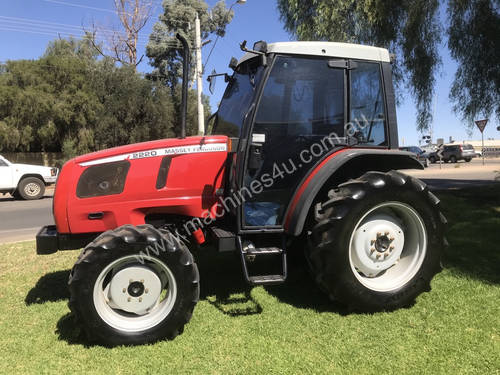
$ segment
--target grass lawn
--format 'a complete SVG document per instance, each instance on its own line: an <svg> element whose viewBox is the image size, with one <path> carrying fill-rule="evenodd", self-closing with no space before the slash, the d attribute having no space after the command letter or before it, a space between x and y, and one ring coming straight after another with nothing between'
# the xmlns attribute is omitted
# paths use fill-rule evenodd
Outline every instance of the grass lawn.
<svg viewBox="0 0 500 375"><path fill-rule="evenodd" d="M438 194L442 200L445 213L450 222L448 237L450 244L444 260L444 270L433 280L431 292L421 295L413 307L389 313L365 314L346 314L337 306L329 302L315 287L300 264L291 264L289 281L283 286L248 288L243 282L238 260L231 255L197 254L201 275L202 294L191 321L177 339L146 346L108 349L98 346L88 346L74 325L67 306L68 294L66 286L69 271L79 252L63 252L48 256L36 256L33 242L0 245L0 374L15 373L161 373L168 374L189 373L212 374L413 373L423 374L454 373L500 374L500 190L499 186Z"/></svg>

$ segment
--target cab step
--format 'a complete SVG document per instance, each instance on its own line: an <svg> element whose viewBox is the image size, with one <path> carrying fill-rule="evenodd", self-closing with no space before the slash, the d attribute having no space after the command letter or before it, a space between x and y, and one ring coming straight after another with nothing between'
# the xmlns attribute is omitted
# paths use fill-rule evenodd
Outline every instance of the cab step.
<svg viewBox="0 0 500 375"><path fill-rule="evenodd" d="M286 279L286 276L282 275L265 275L261 276L251 276L249 277L249 281L251 285L276 285L284 283Z"/></svg>
<svg viewBox="0 0 500 375"><path fill-rule="evenodd" d="M255 248L250 241L244 240L238 235L236 239L237 246L240 253L244 275L246 281L251 285L275 285L284 283L287 277L287 264L286 251L284 245L284 240L282 248L274 246ZM249 275L248 263L253 261L260 256L281 256L281 262L282 274L255 275Z"/></svg>

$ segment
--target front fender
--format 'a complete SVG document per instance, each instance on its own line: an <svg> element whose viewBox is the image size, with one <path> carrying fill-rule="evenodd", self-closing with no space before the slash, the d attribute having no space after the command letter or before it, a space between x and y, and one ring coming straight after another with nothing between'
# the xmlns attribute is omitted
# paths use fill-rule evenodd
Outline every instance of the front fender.
<svg viewBox="0 0 500 375"><path fill-rule="evenodd" d="M284 228L286 233L295 236L301 235L307 217L314 202L319 194L331 189L343 182L353 178L356 178L369 171L374 171L387 172L391 170L410 169L423 169L422 164L415 158L414 154L405 151L393 150L363 149L347 149L333 153L320 163L308 174L297 188L285 215L285 223Z"/></svg>

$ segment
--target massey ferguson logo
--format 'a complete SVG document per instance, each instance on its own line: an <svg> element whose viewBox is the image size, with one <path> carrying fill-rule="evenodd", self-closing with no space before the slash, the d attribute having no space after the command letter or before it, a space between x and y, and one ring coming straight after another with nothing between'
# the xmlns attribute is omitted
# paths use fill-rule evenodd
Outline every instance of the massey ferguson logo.
<svg viewBox="0 0 500 375"><path fill-rule="evenodd" d="M124 154L106 158L86 162L79 164L82 166L88 166L124 160L132 160L155 157L169 155L176 155L197 153L218 152L223 152L227 151L227 143L218 143L214 144L194 145L173 147L151 150L141 151L129 154Z"/></svg>
<svg viewBox="0 0 500 375"><path fill-rule="evenodd" d="M227 146L224 142L224 144L210 144L198 146L199 145L193 146L185 146L169 148L165 149L164 155L186 154L189 153L212 152L219 152L227 150Z"/></svg>

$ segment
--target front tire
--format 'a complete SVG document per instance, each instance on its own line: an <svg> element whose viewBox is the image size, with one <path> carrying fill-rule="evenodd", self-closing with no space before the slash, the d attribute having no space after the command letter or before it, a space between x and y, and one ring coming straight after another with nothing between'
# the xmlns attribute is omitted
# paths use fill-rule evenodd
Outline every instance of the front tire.
<svg viewBox="0 0 500 375"><path fill-rule="evenodd" d="M199 273L192 256L185 244L166 231L160 231L149 225L134 226L126 225L104 233L83 250L71 272L69 280L70 298L69 307L83 327L90 341L95 341L108 346L147 344L166 338L172 339L182 332L185 324L190 320L194 308L199 298Z"/></svg>
<svg viewBox="0 0 500 375"><path fill-rule="evenodd" d="M14 196L16 197L18 195L25 200L34 200L39 199L43 197L45 192L45 185L43 181L38 178L34 177L28 177L21 180L19 184L18 188Z"/></svg>
<svg viewBox="0 0 500 375"><path fill-rule="evenodd" d="M317 205L315 211L315 224L309 237L309 246L306 254L317 283L333 300L340 301L352 310L363 311L391 310L410 305L421 292L430 290L430 281L440 269L440 260L444 244L444 225L446 221L438 209L439 200L429 191L422 181L394 171L387 173L369 172L357 179L349 181L330 191L328 200Z"/></svg>

